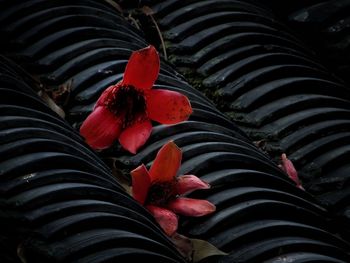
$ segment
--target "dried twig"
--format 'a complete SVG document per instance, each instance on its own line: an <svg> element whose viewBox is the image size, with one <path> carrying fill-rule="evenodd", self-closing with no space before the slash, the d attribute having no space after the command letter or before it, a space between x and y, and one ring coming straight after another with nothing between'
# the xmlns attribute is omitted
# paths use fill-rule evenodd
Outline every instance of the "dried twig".
<svg viewBox="0 0 350 263"><path fill-rule="evenodd" d="M138 30L142 30L141 29L138 22L137 21L134 17L132 17L131 13L130 14L129 12L128 19L132 21L132 22Z"/></svg>
<svg viewBox="0 0 350 263"><path fill-rule="evenodd" d="M159 27L155 19L154 18L154 12L151 8L147 6L143 6L141 10L145 15L150 17L152 21L155 26L160 39L163 51L163 53L165 60L168 60L166 49L165 43Z"/></svg>

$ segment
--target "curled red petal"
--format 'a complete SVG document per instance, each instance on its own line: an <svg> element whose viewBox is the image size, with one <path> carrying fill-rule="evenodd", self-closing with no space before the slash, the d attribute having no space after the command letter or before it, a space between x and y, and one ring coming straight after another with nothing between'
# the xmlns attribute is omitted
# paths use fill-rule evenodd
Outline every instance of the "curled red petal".
<svg viewBox="0 0 350 263"><path fill-rule="evenodd" d="M168 182L174 180L178 170L181 164L182 154L181 150L177 146L173 141L169 141L159 150L150 170L151 181L153 182L157 181L158 182Z"/></svg>
<svg viewBox="0 0 350 263"><path fill-rule="evenodd" d="M121 120L112 113L104 106L100 106L95 109L85 120L80 128L80 134L84 137L86 141L93 149L100 150L110 147L119 136L121 131Z"/></svg>
<svg viewBox="0 0 350 263"><path fill-rule="evenodd" d="M186 96L178 92L167 90L157 89L159 90L154 89L148 94L147 99L147 109L149 114L149 118L163 124L175 124L187 120L193 111L190 102Z"/></svg>
<svg viewBox="0 0 350 263"><path fill-rule="evenodd" d="M129 85L133 86L138 89L143 90L147 90L151 89L158 76L159 72L160 65L158 53L152 45L147 47L133 52L129 60L125 70L123 81L122 80L123 85Z"/></svg>
<svg viewBox="0 0 350 263"><path fill-rule="evenodd" d="M151 122L147 119L146 120L140 121L136 121L135 123L123 130L121 134L120 133L119 141L123 148L134 154L136 153L139 148L145 144L150 135L152 130L152 126Z"/></svg>
<svg viewBox="0 0 350 263"><path fill-rule="evenodd" d="M172 236L176 231L178 227L178 219L176 214L171 211L167 209L156 206L150 205L146 206L146 207L154 217L160 226L168 236Z"/></svg>
<svg viewBox="0 0 350 263"><path fill-rule="evenodd" d="M142 204L144 204L146 200L149 189L151 182L149 174L147 168L142 164L135 169L130 172L132 179L132 194L133 198Z"/></svg>
<svg viewBox="0 0 350 263"><path fill-rule="evenodd" d="M177 194L181 195L187 193L191 192L195 190L202 189L209 189L210 187L210 185L194 175L184 175L178 177L176 186Z"/></svg>
<svg viewBox="0 0 350 263"><path fill-rule="evenodd" d="M211 213L215 211L216 209L215 205L210 202L206 200L193 199L191 198L180 197L173 200L168 203L167 207L177 214L180 214L186 216L190 216L197 217L206 215Z"/></svg>
<svg viewBox="0 0 350 263"><path fill-rule="evenodd" d="M299 179L299 177L297 171L294 166L292 162L287 158L286 154L282 154L281 156L282 164L280 167L282 168L282 170L286 172L289 178L293 180L296 184L298 188L303 189L303 188Z"/></svg>

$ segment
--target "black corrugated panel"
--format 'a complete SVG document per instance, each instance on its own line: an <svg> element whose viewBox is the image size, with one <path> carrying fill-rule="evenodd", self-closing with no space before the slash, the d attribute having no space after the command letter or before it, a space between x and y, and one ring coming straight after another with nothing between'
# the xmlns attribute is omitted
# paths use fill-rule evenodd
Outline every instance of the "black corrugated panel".
<svg viewBox="0 0 350 263"><path fill-rule="evenodd" d="M175 249L172 244L161 232L148 212L129 196L112 175L109 169L84 143L80 136L63 120L46 106L33 91L10 66L10 62L1 58L0 100L0 140L1 144L0 153L1 158L0 167L0 203L1 241L4 245L1 250L1 262L19 262L18 254L28 262L86 262L129 261L142 255L146 259L164 262L183 262L182 258Z"/></svg>
<svg viewBox="0 0 350 263"><path fill-rule="evenodd" d="M334 262L349 262L349 243L337 237L343 229L341 225L335 225L328 211L319 205L311 195L297 188L269 157L254 146L243 132L211 103L207 98L194 88L163 60L160 75L155 87L179 91L188 96L195 111L189 120L173 126L156 125L148 142L136 155L129 155L117 145L99 155L115 158L117 167L127 171L144 162L149 167L161 145L172 139L183 150L183 162L179 174L195 174L212 184L211 190L194 192L191 196L210 200L217 205L217 212L202 218L181 218L180 233L210 241L220 249L229 253L227 257L205 259L209 262L239 260L243 262L260 262L281 256L290 259L297 257L304 259L308 254L313 258L330 259ZM94 1L79 1L75 3L46 1L42 0L13 4L3 11L1 29L9 35L6 53L24 66L50 90L69 82L71 91L64 107L69 122L77 128L91 110L96 100L104 89L120 80L131 51L147 46L141 33L134 28L109 5ZM9 199L11 205L18 204L21 209L39 209L45 202L64 202L68 209L77 206L76 213L62 218L53 211L45 217L38 217L37 225L41 231L47 231L47 238L59 239L66 246L73 246L73 250L59 250L57 257L79 258L80 262L109 262L108 255L147 255L151 257L165 257L169 260L176 258L158 232L146 232L157 241L155 245L139 235L153 226L140 207L130 205L130 213L146 217L142 227L136 223L132 234L124 219L106 215L109 207L104 209L98 204L92 204L98 210L93 214L86 214L85 207L91 205L82 201L81 193L88 193L101 202L120 206L127 197L106 187L100 168L94 167L94 162L87 162L76 146L73 153L69 147L58 152L41 147L51 154L43 156L41 151L35 155L45 159L44 171L52 168L49 161L53 158L61 161L54 168L72 169L77 166L83 173L72 182L71 176L62 174L64 189L70 189L70 196L77 200L68 204L57 182L51 183L49 188L29 184L19 202L15 199ZM38 164L30 159L17 169L12 161L8 163L8 171L19 169L30 169ZM117 230L104 233L105 229L87 231L95 224L109 228L109 224L117 226ZM290 43L290 50L303 45L297 41L271 36L283 43ZM95 254L84 255L82 244ZM59 248L58 243L53 243L48 249L55 251ZM43 122L35 120L32 124L19 120L31 127ZM81 243L81 239L91 238L94 243ZM64 236L67 233L84 232L78 236ZM52 11L47 20L41 18L48 10ZM130 251L131 244L139 246L139 251ZM251 3L239 5L250 11ZM265 31L271 29L262 27L267 40L271 38ZM96 177L98 183L91 185L90 178ZM44 129L54 130L50 121ZM101 19L96 18L96 12L104 15ZM260 12L262 7L255 7L255 11ZM54 134L49 140L56 140ZM109 242L117 244L112 248ZM49 178L44 173L41 178ZM93 177L92 172L99 173Z"/></svg>
<svg viewBox="0 0 350 263"><path fill-rule="evenodd" d="M341 80L330 73L311 50L295 36L274 16L273 11L251 1L182 1L171 0L167 1L154 1L150 4L165 39L170 60L200 89L204 91L216 101L217 107L225 113L255 140L263 140L266 144L264 149L276 158L285 151L294 162L308 191L316 195L321 202L329 207L344 220L348 220L349 189L348 184L349 164L349 127L350 114L349 89Z"/></svg>

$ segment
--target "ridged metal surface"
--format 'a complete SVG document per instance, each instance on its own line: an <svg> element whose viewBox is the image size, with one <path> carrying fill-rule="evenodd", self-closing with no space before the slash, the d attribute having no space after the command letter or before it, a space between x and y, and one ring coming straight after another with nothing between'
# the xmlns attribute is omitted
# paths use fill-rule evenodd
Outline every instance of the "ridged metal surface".
<svg viewBox="0 0 350 263"><path fill-rule="evenodd" d="M169 57L198 88L206 91L216 102L219 109L225 113L255 140L264 140L266 151L276 158L284 151L298 168L303 183L307 190L316 195L323 204L328 206L344 220L348 221L349 197L349 189L348 182L350 167L348 163L349 157L350 91L341 80L334 76L317 60L315 55L282 24L276 20L270 10L247 1L183 1L170 0L166 1L151 1L151 7L166 40Z"/></svg>
<svg viewBox="0 0 350 263"><path fill-rule="evenodd" d="M68 104L65 108L67 112L67 119L78 126L91 110L98 97L104 89L120 80L127 61L132 51L146 46L147 44L136 30L117 14L110 5L86 1L77 1L74 5L53 3L48 6L41 1L30 1L16 6L14 10L10 8L4 12L1 21L8 24L3 30L11 39L7 46L7 54L14 56L18 62L27 67L32 74L37 76L46 87L53 90L66 85L70 88ZM212 103L197 91L191 87L177 74L169 66L163 65L156 87L177 90L181 87L187 96L191 98L196 113L200 111L200 115L216 116L215 121L234 130L234 125L227 120L221 113L213 109ZM18 15L21 19L16 19Z"/></svg>
<svg viewBox="0 0 350 263"><path fill-rule="evenodd" d="M193 197L208 199L217 205L217 213L201 218L181 218L179 232L190 236L207 240L228 253L227 257L209 257L203 262L231 262L235 260L243 262L261 262L265 260L275 260L276 256L290 258L297 257L304 259L308 254L313 258L329 259L333 262L349 262L349 244L337 236L343 230L341 225L336 225L328 212L323 208L307 193L297 188L277 166L248 140L244 133L215 108L212 103L192 87L166 63L162 62L160 76L155 88L163 88L180 91L189 97L195 111L189 121L170 126L156 125L149 141L136 155L131 156L117 146L100 155L116 158L116 167L127 171L142 163L149 166L154 159L157 151L167 140L174 140L183 150L183 161L179 174L192 173L206 180L213 186L210 191L199 191L192 194ZM83 21L88 28L85 41L94 39L96 43L105 43L102 39L108 39L109 47L114 50L123 47L125 51L101 58L103 51L88 43L81 43L81 38L59 38L61 31L69 32L76 27L80 27L82 22L62 24L62 28L50 27L30 36L36 41L18 41L21 35L10 34L7 54L14 58L28 69L33 75L37 75L44 84L53 86L72 81L72 92L68 103L65 107L70 123L77 127L91 110L96 100L103 90L120 79L130 52L146 45L141 35L108 7L101 5L98 10L107 8L109 12L119 19L110 32L105 31L107 24L96 30L96 19L89 16ZM72 10L69 3L59 5L50 1L40 1L40 5L34 5L35 1L30 1L26 9L16 4L12 10L20 10L17 16L12 13L0 23L4 31L9 32L12 24L17 22L19 16L24 19L38 12L43 12L59 6L65 10L64 15L70 12L74 16L78 16L82 9L92 6L90 1L78 1L85 7ZM63 50L72 50L65 55L56 56L63 61L56 64L53 59L40 68L39 62L45 57L51 57ZM46 21L34 21L30 25L39 28L51 24ZM118 34L112 32L118 28L125 33L125 38L120 39ZM79 45L79 52L75 53L72 45ZM57 17L52 15L51 19L60 19L63 15L57 13ZM99 262L97 254L90 262ZM120 251L120 247L116 246L111 251ZM81 262L89 262L86 258L82 257Z"/></svg>
<svg viewBox="0 0 350 263"><path fill-rule="evenodd" d="M282 20L296 33L314 50L317 52L317 56L321 59L328 69L345 80L348 87L350 82L349 74L350 70L348 48L349 50L349 14L350 2L347 0L306 0L286 1L262 0L262 2L271 8L276 15Z"/></svg>
<svg viewBox="0 0 350 263"><path fill-rule="evenodd" d="M0 57L0 113L0 140L1 144L0 153L0 175L1 179L0 190L0 222L1 242L5 243L0 252L1 262L19 262L18 252L27 262L108 262L115 261L126 262L141 257L158 262L184 262L169 240L161 232L148 212L129 196L114 178L109 169L84 143L80 136L64 121L44 104L16 72L11 70L9 62Z"/></svg>
<svg viewBox="0 0 350 263"><path fill-rule="evenodd" d="M319 1L315 3L305 3L297 9L289 12L286 17L286 22L308 42L309 46L318 51L322 58L331 70L343 78L347 83L348 86L350 82L349 72L350 74L349 55L349 25L350 18L349 14L350 6L350 2L346 0L334 0L330 1Z"/></svg>

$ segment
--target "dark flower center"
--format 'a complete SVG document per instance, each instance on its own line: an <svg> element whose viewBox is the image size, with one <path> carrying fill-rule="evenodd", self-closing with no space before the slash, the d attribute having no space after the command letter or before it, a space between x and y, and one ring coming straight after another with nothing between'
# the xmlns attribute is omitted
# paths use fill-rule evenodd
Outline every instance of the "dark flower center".
<svg viewBox="0 0 350 263"><path fill-rule="evenodd" d="M149 190L147 198L146 203L163 206L172 198L175 198L175 186L176 182L175 180L171 182L156 183L152 184Z"/></svg>
<svg viewBox="0 0 350 263"><path fill-rule="evenodd" d="M124 129L135 122L136 118L144 118L146 115L146 103L144 93L138 90L132 86L122 86L116 90L106 101L106 105L111 112L116 115L122 116L123 123L122 124Z"/></svg>

